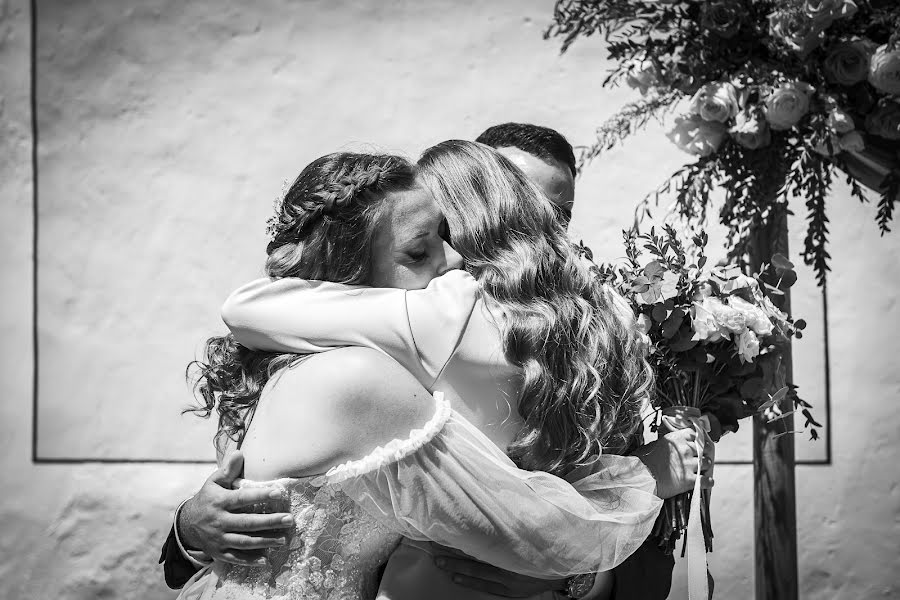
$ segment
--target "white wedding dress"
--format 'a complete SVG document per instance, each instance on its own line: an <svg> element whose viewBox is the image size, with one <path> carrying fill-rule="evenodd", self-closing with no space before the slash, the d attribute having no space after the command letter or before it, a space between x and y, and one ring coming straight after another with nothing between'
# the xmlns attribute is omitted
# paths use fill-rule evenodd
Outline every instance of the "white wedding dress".
<svg viewBox="0 0 900 600"><path fill-rule="evenodd" d="M243 567L217 562L196 574L181 591L180 600L251 600L264 599L319 600L369 600L376 597L378 567L386 561L401 536L420 541L429 540L449 546L495 566L535 577L556 578L614 567L634 551L649 534L662 502L654 494L655 482L637 458L601 456L591 473L571 483L548 474L520 470L492 441L451 408L440 392L436 393L434 417L403 439L390 441L363 458L334 467L324 475L267 482L243 482L241 486L276 485L285 490L284 498L254 508L266 512L291 511L296 521L286 548L267 550L267 566Z"/></svg>

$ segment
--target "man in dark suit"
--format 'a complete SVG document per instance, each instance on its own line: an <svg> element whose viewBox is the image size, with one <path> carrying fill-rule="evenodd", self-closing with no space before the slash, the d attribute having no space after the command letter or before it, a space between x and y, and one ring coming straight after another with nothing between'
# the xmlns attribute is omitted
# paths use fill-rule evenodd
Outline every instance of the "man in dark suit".
<svg viewBox="0 0 900 600"><path fill-rule="evenodd" d="M204 484L197 494L183 503L176 512L175 521L162 552L166 581L171 588L180 588L198 570L214 558L240 564L251 565L261 560L265 549L283 544L283 530L293 525L289 514L260 515L242 512L268 496L269 490L231 490L231 484L242 472L242 457L238 454L230 457ZM558 208L561 220L568 225L574 204L576 165L573 148L562 134L548 128L529 124L507 123L488 128L475 140L495 148L525 172ZM551 589L561 598L589 597L593 581L593 574L571 579L567 584L554 584L517 575L477 561L455 556L444 558L439 565L453 574L454 580L464 586L501 596L524 597ZM651 538L633 555L613 571L612 596L615 600L641 599L650 600L667 598L675 559L660 550ZM666 462L665 447L659 446L656 455L648 459ZM634 439L631 451L642 445L642 440Z"/></svg>

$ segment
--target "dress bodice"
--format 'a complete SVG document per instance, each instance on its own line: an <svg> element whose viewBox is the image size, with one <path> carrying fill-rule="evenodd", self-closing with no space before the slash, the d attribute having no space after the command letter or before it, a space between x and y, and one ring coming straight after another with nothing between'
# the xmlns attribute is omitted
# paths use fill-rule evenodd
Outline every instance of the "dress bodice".
<svg viewBox="0 0 900 600"><path fill-rule="evenodd" d="M205 598L218 600L259 599L322 600L357 600L374 599L378 588L377 572L399 541L400 535L390 531L362 511L359 506L333 485L326 483L323 477L283 479L272 482L241 482L244 487L264 484L268 487L278 486L284 490L284 497L257 506L250 512L291 512L296 523L288 534L288 542L283 548L269 549L266 554L268 564L260 567L248 567L219 563L212 568L218 580Z"/></svg>

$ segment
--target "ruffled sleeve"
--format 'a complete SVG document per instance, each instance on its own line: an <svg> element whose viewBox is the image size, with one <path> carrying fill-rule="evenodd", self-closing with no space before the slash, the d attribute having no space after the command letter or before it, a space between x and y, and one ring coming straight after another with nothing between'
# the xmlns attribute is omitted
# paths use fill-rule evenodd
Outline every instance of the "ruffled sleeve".
<svg viewBox="0 0 900 600"><path fill-rule="evenodd" d="M641 546L650 533L662 502L655 494L655 481L637 457L601 456L590 474L571 483L546 473L519 470L486 436L452 410L440 394L436 394L436 416L405 440L392 442L362 459L332 468L324 477L324 482L336 485L374 518L406 537L416 540L430 540L462 551L482 561L504 569L539 578L560 578L582 573L613 569Z"/></svg>
<svg viewBox="0 0 900 600"><path fill-rule="evenodd" d="M426 289L409 291L400 289L373 288L291 278L255 280L233 292L222 306L222 318L239 342L251 349L275 352L312 353L347 346L369 347L386 353L406 368L426 387L430 387L454 351L476 302L479 286L472 276L462 270L454 270L434 279Z"/></svg>

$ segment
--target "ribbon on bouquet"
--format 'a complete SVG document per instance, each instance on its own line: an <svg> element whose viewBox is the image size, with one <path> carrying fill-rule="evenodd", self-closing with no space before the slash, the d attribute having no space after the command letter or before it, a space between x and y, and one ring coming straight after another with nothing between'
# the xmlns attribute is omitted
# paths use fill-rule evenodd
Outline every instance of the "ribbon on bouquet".
<svg viewBox="0 0 900 600"><path fill-rule="evenodd" d="M696 441L698 468L690 505L686 536L686 546L689 600L709 600L708 566L701 513L705 508L702 501L701 478L702 461L706 445L714 443L708 433L710 426L709 419L696 408L684 406L675 406L663 409L661 419L664 427L671 431L692 427L697 433Z"/></svg>

